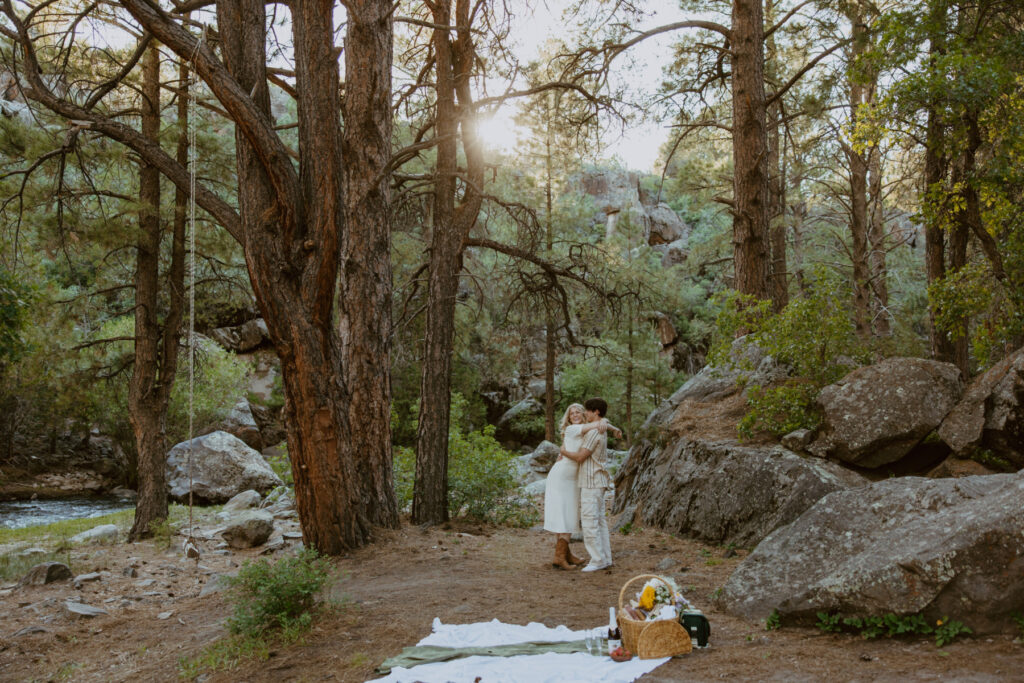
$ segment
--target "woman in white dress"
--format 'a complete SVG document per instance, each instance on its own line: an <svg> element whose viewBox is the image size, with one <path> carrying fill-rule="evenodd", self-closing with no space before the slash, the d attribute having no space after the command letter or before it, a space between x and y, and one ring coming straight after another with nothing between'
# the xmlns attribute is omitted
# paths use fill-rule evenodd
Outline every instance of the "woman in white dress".
<svg viewBox="0 0 1024 683"><path fill-rule="evenodd" d="M580 531L580 494L577 482L579 463L569 458L559 457L549 472L545 486L544 529L556 534L554 566L564 569L575 569L585 561L571 554L569 546L571 535ZM582 445L584 434L593 429L603 432L611 427L603 420L585 424L583 405L574 403L569 406L561 420L560 427L564 446L571 451L579 450Z"/></svg>

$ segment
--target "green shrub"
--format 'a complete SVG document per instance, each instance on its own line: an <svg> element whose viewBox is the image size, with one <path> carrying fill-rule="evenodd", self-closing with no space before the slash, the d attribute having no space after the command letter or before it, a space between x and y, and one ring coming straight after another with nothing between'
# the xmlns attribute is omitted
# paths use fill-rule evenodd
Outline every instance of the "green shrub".
<svg viewBox="0 0 1024 683"><path fill-rule="evenodd" d="M771 313L770 301L760 301L730 291L720 298L722 306L709 359L715 365L736 365L730 356L731 347L737 333L746 332L750 341L781 363L788 366L794 379L779 387L752 387L748 394L748 413L739 425L740 437L749 438L759 429L779 436L798 428L815 428L820 419L813 406L815 397L822 387L836 381L849 372L852 365L870 360L870 350L857 339L851 319L838 289L823 272L818 272L805 298L795 299L778 314Z"/></svg>
<svg viewBox="0 0 1024 683"><path fill-rule="evenodd" d="M270 630L280 631L286 639L293 639L311 626L316 593L320 591L331 574L331 565L327 559L319 556L314 549L304 549L297 554L271 562L265 559L245 563L237 576L229 579L229 599L233 612L226 625L232 633L254 638Z"/></svg>
<svg viewBox="0 0 1024 683"><path fill-rule="evenodd" d="M883 637L890 638L914 634L924 635L935 634L936 647L941 647L951 642L961 634L971 634L972 630L961 622L945 616L937 621L934 628L922 614L898 615L891 613L879 616L855 617L842 618L839 614L822 612L818 612L818 629L827 632L840 632L846 628L860 633L863 638L872 639Z"/></svg>
<svg viewBox="0 0 1024 683"><path fill-rule="evenodd" d="M448 443L448 512L453 517L463 514L470 518L520 526L535 518L535 512L527 501L518 500L511 495L516 485L512 464L515 454L505 450L493 437L494 427L489 425L478 431L464 431L461 427L465 400L458 394L453 393ZM400 508L405 508L412 503L415 472L415 455L413 449L399 446L394 448L394 474L396 494Z"/></svg>

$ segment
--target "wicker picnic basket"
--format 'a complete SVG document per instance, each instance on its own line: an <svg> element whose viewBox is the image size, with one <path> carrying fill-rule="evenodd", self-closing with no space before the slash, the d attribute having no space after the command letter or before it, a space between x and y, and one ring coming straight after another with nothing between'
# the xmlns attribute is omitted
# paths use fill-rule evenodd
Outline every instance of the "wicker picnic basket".
<svg viewBox="0 0 1024 683"><path fill-rule="evenodd" d="M624 610L628 588L637 581L658 580L671 589L671 585L661 577L656 575L638 575L625 583L620 591L617 621L621 632L624 647L642 659L666 657L689 653L692 649L692 643L689 634L676 620L665 620L643 621L630 618Z"/></svg>

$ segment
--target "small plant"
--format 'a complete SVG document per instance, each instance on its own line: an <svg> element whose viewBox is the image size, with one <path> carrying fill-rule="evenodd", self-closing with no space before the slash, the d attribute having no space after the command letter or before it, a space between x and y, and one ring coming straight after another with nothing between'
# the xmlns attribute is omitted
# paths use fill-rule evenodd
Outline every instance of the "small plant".
<svg viewBox="0 0 1024 683"><path fill-rule="evenodd" d="M153 520L149 523L149 532L156 546L166 550L171 547L171 540L174 533L174 530L168 517L163 519Z"/></svg>
<svg viewBox="0 0 1024 683"><path fill-rule="evenodd" d="M839 632L843 629L840 623L841 618L839 614L829 614L825 612L817 612L818 621L816 625L822 632Z"/></svg>
<svg viewBox="0 0 1024 683"><path fill-rule="evenodd" d="M781 628L781 616L777 609L774 609L765 620L765 631L771 631Z"/></svg>
<svg viewBox="0 0 1024 683"><path fill-rule="evenodd" d="M960 634L973 634L972 630L961 622L956 620L952 620L945 616L941 619L937 620L935 630L935 641L937 647L942 647L956 639Z"/></svg>
<svg viewBox="0 0 1024 683"><path fill-rule="evenodd" d="M304 549L295 556L283 558L273 563L266 560L247 562L235 577L229 580L230 587L229 600L233 607L233 613L226 623L231 633L257 637L269 630L280 630L285 639L292 641L311 625L316 594L321 590L331 573L330 562L311 549Z"/></svg>
<svg viewBox="0 0 1024 683"><path fill-rule="evenodd" d="M628 535L635 530L633 526L632 522L628 522L619 527L619 532L623 535Z"/></svg>
<svg viewBox="0 0 1024 683"><path fill-rule="evenodd" d="M1019 611L1015 611L1010 614L1012 620L1016 625L1020 633L1020 637L1024 639L1024 616Z"/></svg>
<svg viewBox="0 0 1024 683"><path fill-rule="evenodd" d="M278 476L282 480L283 484L289 487L294 487L294 482L290 460L286 452L278 455L272 455L265 458L271 468Z"/></svg>

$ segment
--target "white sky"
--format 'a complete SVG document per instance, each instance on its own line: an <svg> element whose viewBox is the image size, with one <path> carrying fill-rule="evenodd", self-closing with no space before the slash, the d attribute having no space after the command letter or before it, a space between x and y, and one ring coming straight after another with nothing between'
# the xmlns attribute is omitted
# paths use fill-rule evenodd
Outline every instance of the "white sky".
<svg viewBox="0 0 1024 683"><path fill-rule="evenodd" d="M608 133L605 140L607 146L601 157L616 158L629 168L648 172L661 170L655 168L659 149L668 137L668 129L656 120L638 121L620 133L619 126ZM536 7L522 15L513 27L512 34L516 53L523 62L529 61L549 38L566 38L559 16L562 8L568 3L564 0L551 0L546 4L539 0L535 0ZM620 74L619 78L630 85L631 89L648 93L655 92L662 79L662 67L668 63L671 55L670 45L677 36L664 34L646 40L631 49L628 54L636 65L634 69ZM513 151L521 133L513 121L516 112L515 103L506 105L490 119L482 122L481 133L497 150ZM684 16L675 3L661 0L650 4L662 5L637 28L642 30L679 20ZM624 70L627 61L625 54L615 65Z"/></svg>

